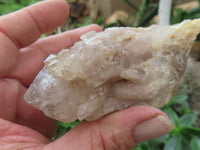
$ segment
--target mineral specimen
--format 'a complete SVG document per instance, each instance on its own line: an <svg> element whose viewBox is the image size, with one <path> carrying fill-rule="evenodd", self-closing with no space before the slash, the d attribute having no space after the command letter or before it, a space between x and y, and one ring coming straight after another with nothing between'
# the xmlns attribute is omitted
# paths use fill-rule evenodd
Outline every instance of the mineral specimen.
<svg viewBox="0 0 200 150"><path fill-rule="evenodd" d="M184 73L187 62L188 55L194 40L200 31L200 20L194 20L192 21L184 21L183 23L171 26L160 25L154 25L148 28L131 28L127 27L115 28L110 28L100 33L92 31L82 36L81 41L77 42L74 46L69 49L64 49L56 55L52 54L45 61L45 66L37 76L25 94L25 98L27 102L43 111L48 116L64 122L70 122L78 119L95 120L107 114L117 110L121 110L134 105L145 104L157 107L161 107L169 101L176 90L180 79Z"/></svg>

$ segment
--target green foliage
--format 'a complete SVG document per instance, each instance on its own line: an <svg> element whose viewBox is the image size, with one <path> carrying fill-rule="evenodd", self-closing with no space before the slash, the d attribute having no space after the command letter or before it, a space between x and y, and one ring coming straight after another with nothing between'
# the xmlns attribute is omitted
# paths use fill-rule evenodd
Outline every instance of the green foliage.
<svg viewBox="0 0 200 150"><path fill-rule="evenodd" d="M196 137L193 137L190 144L191 148L191 150L199 150L200 148L200 139Z"/></svg>
<svg viewBox="0 0 200 150"><path fill-rule="evenodd" d="M198 6L190 10L184 10L180 8L177 8L175 5L172 9L171 18L171 24L173 24L181 22L186 19L193 19L200 18L200 5L199 5ZM199 3L200 4L200 1L198 0Z"/></svg>
<svg viewBox="0 0 200 150"><path fill-rule="evenodd" d="M57 139L63 135L67 132L75 127L81 123L81 122L77 120L78 121L75 121L71 123L66 123L58 121L57 126L57 131L55 137L52 138L52 140L56 140Z"/></svg>
<svg viewBox="0 0 200 150"><path fill-rule="evenodd" d="M169 141L167 141L164 147L164 150L182 150L181 147L182 136L179 135L177 136L172 137Z"/></svg>
<svg viewBox="0 0 200 150"><path fill-rule="evenodd" d="M97 20L96 24L97 24L103 27L104 29L109 27L128 26L132 26L137 27L142 26L146 26L150 25L151 21L152 21L153 17L157 15L158 7L158 3L152 3L153 0L142 0L142 2L139 8L134 5L130 0L124 0L125 4L126 3L135 10L137 11L136 15L136 19L133 23L132 25L128 23L118 21L114 22L110 24L103 24L104 22L104 18L100 16ZM75 21L75 26L73 27L82 27L91 24L92 22L90 18L91 17L87 17L84 21L83 23L76 23ZM128 22L128 20L126 21Z"/></svg>
<svg viewBox="0 0 200 150"><path fill-rule="evenodd" d="M129 1L131 0L124 0L125 4L126 3L131 7L137 11L139 11L139 8L136 6L131 2Z"/></svg>
<svg viewBox="0 0 200 150"><path fill-rule="evenodd" d="M41 1L39 0L0 0L0 15L6 14L20 9L25 7L26 6L30 5L36 2Z"/></svg>
<svg viewBox="0 0 200 150"><path fill-rule="evenodd" d="M151 20L152 20L155 15L157 15L158 9L158 3L156 4L152 3L152 0L142 0L142 2L140 6L136 16L136 20L133 26L135 27L144 26L150 25L149 24Z"/></svg>
<svg viewBox="0 0 200 150"><path fill-rule="evenodd" d="M75 21L74 25L75 23L74 27L82 27L92 24L92 21L90 17L88 16L84 21L83 23L76 23ZM104 18L100 16L101 17L98 17L96 24L98 24L98 25L103 27Z"/></svg>

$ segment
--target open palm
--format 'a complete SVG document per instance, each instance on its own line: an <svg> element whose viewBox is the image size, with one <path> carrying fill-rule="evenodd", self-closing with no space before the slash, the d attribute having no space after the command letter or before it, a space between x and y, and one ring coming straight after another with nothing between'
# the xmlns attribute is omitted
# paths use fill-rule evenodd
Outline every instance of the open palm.
<svg viewBox="0 0 200 150"><path fill-rule="evenodd" d="M80 125L56 141L51 143L50 138L55 134L56 128L56 121L47 117L40 111L26 103L23 97L25 92L37 74L43 68L43 62L49 54L58 52L64 48L68 48L80 39L81 35L91 30L101 31L100 27L96 25L92 25L87 27L81 28L45 38L39 39L42 34L52 30L62 24L67 18L69 11L67 3L63 0L48 0L31 6L14 13L0 17L0 150L31 149L48 149L46 150L56 149L60 150L65 149L83 149L87 150L94 149L128 149L135 146L139 142L160 136L170 131L173 127L164 113L157 109L146 106L139 106L130 108L120 112L114 113L94 122L85 122ZM162 126L157 133L147 133L142 135L140 129L146 124L147 120L157 122L157 126ZM138 131L134 129L138 127ZM141 128L138 124L142 125Z"/></svg>

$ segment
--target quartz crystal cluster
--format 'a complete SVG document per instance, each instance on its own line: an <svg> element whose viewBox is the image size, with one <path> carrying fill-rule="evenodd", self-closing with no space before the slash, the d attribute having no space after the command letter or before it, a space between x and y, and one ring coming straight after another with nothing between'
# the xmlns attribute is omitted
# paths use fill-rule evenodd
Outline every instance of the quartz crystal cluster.
<svg viewBox="0 0 200 150"><path fill-rule="evenodd" d="M200 30L200 20L189 20L173 26L158 25L154 25L147 28L137 28L121 27L109 28L100 33L92 31L81 36L81 41L77 42L69 49L65 49L56 54L52 54L44 61L45 66L39 73L25 94L25 100L32 105L43 111L48 116L64 122L70 122L78 119L95 120L111 112L124 109L131 106L141 104L145 104L157 107L161 107L169 101L178 87L179 82L184 73L186 66L188 57L192 44Z"/></svg>

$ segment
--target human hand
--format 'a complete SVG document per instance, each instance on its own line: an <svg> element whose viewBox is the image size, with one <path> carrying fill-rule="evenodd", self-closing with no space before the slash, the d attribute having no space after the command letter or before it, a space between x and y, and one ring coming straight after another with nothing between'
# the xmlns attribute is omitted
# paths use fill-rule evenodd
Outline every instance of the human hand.
<svg viewBox="0 0 200 150"><path fill-rule="evenodd" d="M64 149L71 150L109 149L126 150L136 146L137 143L161 136L169 132L173 129L173 125L165 114L159 110L155 108L147 106L137 106L121 111L113 113L96 121L90 122L85 121L57 140L52 143L49 139L56 133L56 121L47 117L40 111L26 103L23 97L25 92L37 74L43 68L43 62L49 54L58 52L62 49L71 47L74 43L79 40L81 35L91 30L101 31L100 27L94 25L70 31L60 34L40 39L41 34L45 33L61 25L66 19L69 12L69 8L65 0L47 0L31 6L20 11L0 17L0 119L0 150L13 150L18 149L41 150L52 150L56 149L60 150Z"/></svg>

